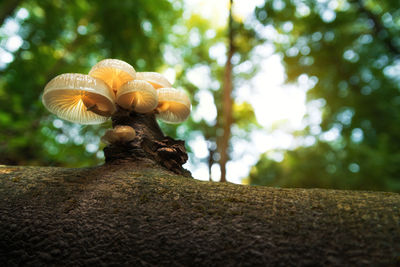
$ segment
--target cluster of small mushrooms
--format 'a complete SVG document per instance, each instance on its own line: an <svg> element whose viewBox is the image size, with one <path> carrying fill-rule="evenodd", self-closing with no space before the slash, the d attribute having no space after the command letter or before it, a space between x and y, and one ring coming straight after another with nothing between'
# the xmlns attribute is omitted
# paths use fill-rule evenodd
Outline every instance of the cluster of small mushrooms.
<svg viewBox="0 0 400 267"><path fill-rule="evenodd" d="M154 112L159 119L168 123L180 123L187 119L190 113L191 102L188 96L184 91L172 88L171 83L159 73L153 72L137 72L129 63L115 59L105 59L93 66L88 75L73 73L61 74L52 79L45 87L42 99L44 106L51 112L63 119L80 124L98 124L104 122L120 109L142 113ZM131 126L117 126L112 130L108 130L101 140L106 143L127 142L135 138L135 131Z"/></svg>

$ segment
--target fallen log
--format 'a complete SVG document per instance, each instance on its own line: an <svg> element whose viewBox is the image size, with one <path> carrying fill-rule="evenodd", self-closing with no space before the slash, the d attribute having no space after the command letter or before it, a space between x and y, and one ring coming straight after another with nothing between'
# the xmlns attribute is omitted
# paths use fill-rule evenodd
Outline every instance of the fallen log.
<svg viewBox="0 0 400 267"><path fill-rule="evenodd" d="M25 265L66 265L70 266L91 265L162 265L222 265L226 266L243 265L253 266L260 265L288 266L293 265L400 265L400 195L394 193L328 190L318 189L285 189L206 182L199 181L173 173L150 162L124 165L108 165L78 169L47 167L32 167L0 166L0 260L2 266Z"/></svg>

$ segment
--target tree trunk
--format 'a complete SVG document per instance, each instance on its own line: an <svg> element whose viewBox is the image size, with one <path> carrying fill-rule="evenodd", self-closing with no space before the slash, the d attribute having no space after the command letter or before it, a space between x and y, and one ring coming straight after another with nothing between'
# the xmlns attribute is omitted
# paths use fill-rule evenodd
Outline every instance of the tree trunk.
<svg viewBox="0 0 400 267"><path fill-rule="evenodd" d="M214 161L215 149L211 148L213 147L208 147L209 156L208 157L208 168L209 180L211 183L212 179L212 167L215 162Z"/></svg>
<svg viewBox="0 0 400 267"><path fill-rule="evenodd" d="M221 139L219 143L220 145L220 161L221 175L220 182L226 182L226 165L229 159L229 143L231 132L231 126L233 122L232 109L233 104L232 95L233 88L232 73L232 58L234 53L233 38L233 32L232 25L233 21L232 16L232 10L233 0L230 0L229 16L228 31L228 50L224 76L223 99L222 106L223 104L223 134Z"/></svg>
<svg viewBox="0 0 400 267"><path fill-rule="evenodd" d="M104 148L105 159L106 163L110 163L115 165L122 164L136 164L136 162L148 162L160 166L177 174L191 176L190 172L181 166L186 162L188 158L185 147L185 142L181 140L175 140L163 134L155 118L155 113L142 114L125 110L120 108L112 117L112 121L113 127L123 125L132 127L136 133L136 137L131 141L127 143L112 143Z"/></svg>
<svg viewBox="0 0 400 267"><path fill-rule="evenodd" d="M151 162L137 162L117 165L110 164L89 168L75 169L48 167L24 167L0 166L0 261L3 266L29 265L34 266L50 265L75 266L89 265L140 266L144 265L171 266L189 266L194 265L217 266L245 265L250 266L322 266L394 266L400 264L400 195L395 193L344 191L316 189L285 189L204 182L177 175Z"/></svg>

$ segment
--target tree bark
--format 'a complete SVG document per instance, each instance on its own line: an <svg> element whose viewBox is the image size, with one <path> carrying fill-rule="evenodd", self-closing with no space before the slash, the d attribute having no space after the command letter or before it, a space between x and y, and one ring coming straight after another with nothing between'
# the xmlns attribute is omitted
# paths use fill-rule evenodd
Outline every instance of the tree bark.
<svg viewBox="0 0 400 267"><path fill-rule="evenodd" d="M259 266L394 266L400 264L400 195L395 193L344 191L316 189L285 189L204 182L173 174L155 163L136 163L108 165L89 168L75 169L48 167L24 167L0 166L0 261L3 266L28 265L37 266L46 265L65 266L100 265L131 266L153 265L184 266L198 265L211 266L231 266L236 265Z"/></svg>
<svg viewBox="0 0 400 267"><path fill-rule="evenodd" d="M233 21L232 14L232 10L233 0L230 0L229 14L228 31L228 48L227 59L225 67L224 79L223 98L223 134L219 143L220 145L219 149L220 151L220 161L221 175L220 182L226 182L226 165L229 159L229 143L231 132L231 126L233 122L232 108L233 104L232 95L233 88L232 73L232 58L234 53L233 36L233 30L232 25Z"/></svg>
<svg viewBox="0 0 400 267"><path fill-rule="evenodd" d="M136 137L131 141L127 143L114 143L105 147L104 150L106 164L126 164L138 162L148 162L159 165L175 173L191 177L191 173L181 166L187 161L188 157L185 147L185 142L181 140L175 140L172 138L164 135L156 120L154 112L143 114L125 110L120 108L112 117L113 128L119 125L124 125L132 127L136 133Z"/></svg>

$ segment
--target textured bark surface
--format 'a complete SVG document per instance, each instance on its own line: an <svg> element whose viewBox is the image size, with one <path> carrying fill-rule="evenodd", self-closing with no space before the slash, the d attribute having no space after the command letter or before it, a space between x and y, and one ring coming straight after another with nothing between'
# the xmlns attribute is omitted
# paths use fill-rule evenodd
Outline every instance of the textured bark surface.
<svg viewBox="0 0 400 267"><path fill-rule="evenodd" d="M121 109L112 117L113 127L120 125L126 125L131 127L136 131L136 135L135 139L128 143L117 143L106 146L104 150L106 163L119 164L123 163L125 164L137 162L146 162L155 163L169 170L181 175L191 176L190 172L184 169L182 165L187 161L188 157L185 147L185 142L181 140L175 140L163 134L155 118L155 114L151 113L143 114L125 111Z"/></svg>
<svg viewBox="0 0 400 267"><path fill-rule="evenodd" d="M2 266L25 265L57 265L77 266L126 265L187 266L191 265L222 266L242 265L255 266L301 266L330 265L337 266L400 265L400 195L395 193L342 191L315 189L282 189L236 185L225 183L203 182L171 173L151 162L134 165L109 165L90 168L76 169L41 167L22 167L0 166L0 260Z"/></svg>

